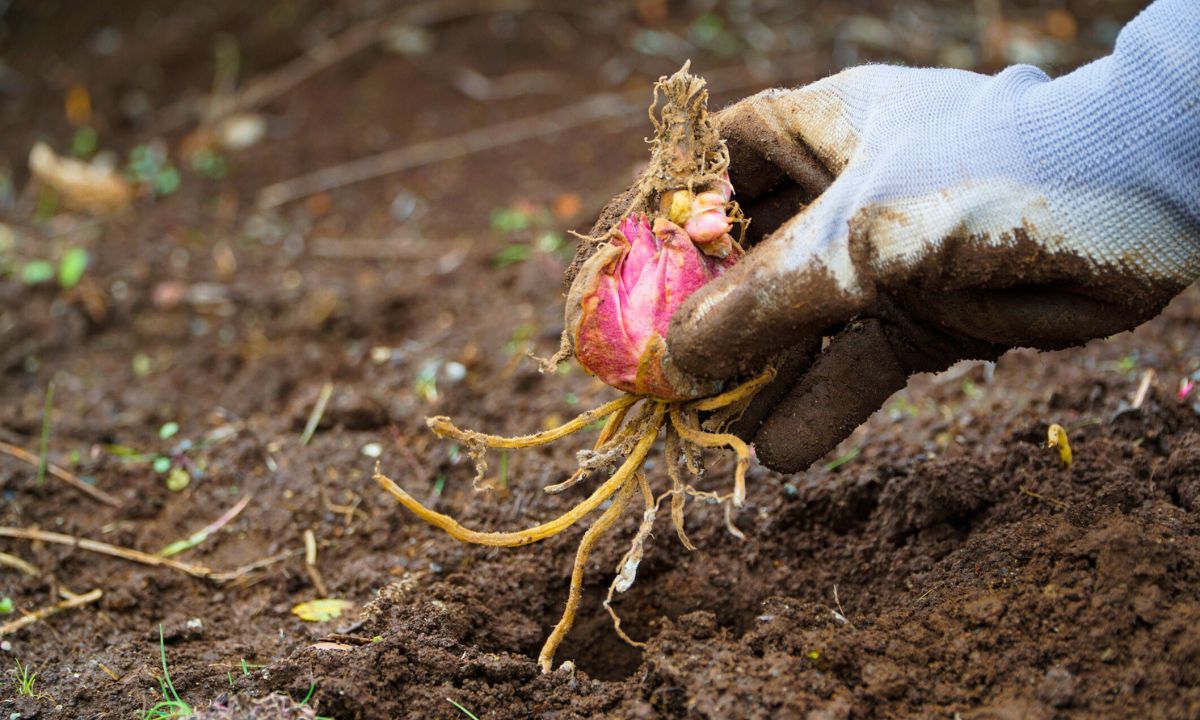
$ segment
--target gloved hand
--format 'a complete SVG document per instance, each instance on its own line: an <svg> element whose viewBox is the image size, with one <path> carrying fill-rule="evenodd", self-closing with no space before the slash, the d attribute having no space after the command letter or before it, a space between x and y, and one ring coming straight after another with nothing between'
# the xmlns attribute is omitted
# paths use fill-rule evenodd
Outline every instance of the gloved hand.
<svg viewBox="0 0 1200 720"><path fill-rule="evenodd" d="M992 77L961 71L869 66L848 70L798 90L765 92L728 107L715 117L731 151L730 175L753 228L769 234L743 261L689 299L673 319L667 345L675 364L696 376L718 379L755 371L772 358L783 369L775 384L762 393L735 431L755 441L761 461L779 471L801 471L835 446L916 372L942 370L961 358L993 359L1015 345L1055 350L1132 328L1152 316L1200 274L1200 16L1190 0L1160 0L1123 30L1113 54L1054 81L1035 68L1019 65ZM813 350L818 337L836 331L823 351ZM798 199L818 197L798 212Z"/></svg>

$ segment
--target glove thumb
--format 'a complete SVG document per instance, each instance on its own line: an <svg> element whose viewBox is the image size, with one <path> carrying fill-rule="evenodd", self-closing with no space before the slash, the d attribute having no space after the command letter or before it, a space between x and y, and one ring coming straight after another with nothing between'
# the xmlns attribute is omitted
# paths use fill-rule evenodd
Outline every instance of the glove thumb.
<svg viewBox="0 0 1200 720"><path fill-rule="evenodd" d="M838 183L752 250L743 260L690 297L673 316L666 341L672 361L688 374L705 379L727 379L740 374L756 373L772 355L851 317L872 301L873 289L864 286L851 259L845 203L839 201Z"/></svg>

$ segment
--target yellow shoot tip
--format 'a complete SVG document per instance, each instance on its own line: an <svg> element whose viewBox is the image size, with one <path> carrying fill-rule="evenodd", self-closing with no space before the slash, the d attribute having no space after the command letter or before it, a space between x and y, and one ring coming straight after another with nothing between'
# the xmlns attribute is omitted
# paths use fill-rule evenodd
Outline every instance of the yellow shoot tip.
<svg viewBox="0 0 1200 720"><path fill-rule="evenodd" d="M1060 458L1063 467L1068 468L1072 465L1073 459L1073 454L1069 443L1066 429L1060 424L1054 423L1049 426L1048 433L1047 447L1050 448L1058 447Z"/></svg>

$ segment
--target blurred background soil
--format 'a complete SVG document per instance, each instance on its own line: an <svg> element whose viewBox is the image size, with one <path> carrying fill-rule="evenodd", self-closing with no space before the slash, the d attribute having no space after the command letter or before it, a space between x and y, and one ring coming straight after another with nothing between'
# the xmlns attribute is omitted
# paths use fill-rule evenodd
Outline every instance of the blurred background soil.
<svg viewBox="0 0 1200 720"><path fill-rule="evenodd" d="M574 249L568 230L586 230L599 207L636 175L649 130L644 109L653 80L690 58L720 106L763 87L806 83L845 66L874 60L990 71L1026 61L1057 75L1105 52L1139 3L1072 0L1053 2L591 2L217 2L0 2L0 443L0 526L70 534L154 553L244 506L207 539L173 557L224 572L265 560L223 583L51 543L5 537L0 549L31 567L0 566L0 623L97 589L102 597L0 637L0 665L23 663L38 672L32 696L22 696L12 672L0 679L0 711L11 717L141 717L163 699L159 627L174 689L202 717L458 718L511 717L1083 718L1200 716L1200 399L1187 383L1200 377L1200 295L1194 287L1138 331L1052 355L1022 351L919 378L825 460L798 476L753 470L740 541L726 533L719 508L689 505L692 554L660 530L633 586L615 605L642 651L619 640L599 603L638 518L626 516L591 558L579 620L557 656L576 667L541 676L533 659L560 612L581 527L539 545L504 551L462 546L405 513L369 479L375 460L409 492L474 528L509 529L557 516L587 490L547 496L539 488L564 478L583 439L510 456L489 493L472 492L470 458L424 430L423 416L449 413L466 426L515 435L551 424L614 396L577 369L543 377L525 353L551 354L561 329L560 275ZM41 141L62 157L118 169L114 190L83 212L76 192L30 174L29 151ZM44 435L49 461L106 495L87 494L23 461L14 447L37 455ZM350 602L341 618L301 621L292 606L324 596ZM1050 422L1067 427L1076 461L1066 470L1044 443ZM732 466L718 459L706 483L723 488ZM315 565L305 563L305 533L315 541Z"/></svg>

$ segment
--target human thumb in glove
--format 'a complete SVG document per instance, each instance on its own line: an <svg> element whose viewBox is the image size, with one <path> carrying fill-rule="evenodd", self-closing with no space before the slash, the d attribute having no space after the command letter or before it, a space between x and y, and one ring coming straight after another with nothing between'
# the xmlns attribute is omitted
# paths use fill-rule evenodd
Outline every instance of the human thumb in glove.
<svg viewBox="0 0 1200 720"><path fill-rule="evenodd" d="M1127 330L1156 315L1169 300L1200 275L1200 16L1187 0L1159 0L1123 29L1113 54L1054 81L1035 68L1017 65L991 77L962 71L872 66L853 68L798 90L761 92L720 112L715 118L731 150L731 178L754 229L768 234L742 262L690 298L673 319L667 341L672 360L699 377L723 379L756 371L769 361L781 366L779 377L754 403L736 431L755 441L762 462L786 473L803 469L829 451L917 372L942 370L961 358L993 359L1014 346L1057 349ZM814 339L835 332L825 350L813 355ZM795 200L818 196L802 209Z"/></svg>

